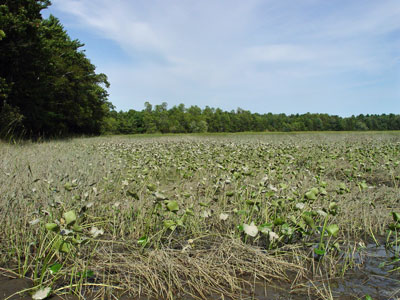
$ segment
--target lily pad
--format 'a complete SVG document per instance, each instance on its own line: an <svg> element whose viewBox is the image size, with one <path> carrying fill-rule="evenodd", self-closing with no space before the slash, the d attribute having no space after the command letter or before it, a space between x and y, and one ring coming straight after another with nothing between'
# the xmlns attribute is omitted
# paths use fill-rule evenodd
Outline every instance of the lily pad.
<svg viewBox="0 0 400 300"><path fill-rule="evenodd" d="M65 218L66 225L69 225L75 222L77 218L75 213L72 209L71 211L69 211L63 214L64 220Z"/></svg>
<svg viewBox="0 0 400 300"><path fill-rule="evenodd" d="M174 230L176 227L176 223L172 220L165 220L164 223L164 227L167 229Z"/></svg>
<svg viewBox="0 0 400 300"><path fill-rule="evenodd" d="M47 223L46 222L45 227L47 230L57 232L59 229L59 225L55 223Z"/></svg>
<svg viewBox="0 0 400 300"><path fill-rule="evenodd" d="M305 193L305 197L309 200L316 200L317 198L316 194L312 191L309 191Z"/></svg>
<svg viewBox="0 0 400 300"><path fill-rule="evenodd" d="M303 213L302 217L306 224L313 229L315 229L316 228L314 220L309 216L304 214Z"/></svg>
<svg viewBox="0 0 400 300"><path fill-rule="evenodd" d="M338 232L339 232L339 228L337 224L332 224L326 227L326 231L327 231L329 235L334 236L334 237L337 236Z"/></svg>
<svg viewBox="0 0 400 300"><path fill-rule="evenodd" d="M172 212L176 212L179 211L179 206L177 202L175 201L167 201L167 209Z"/></svg>

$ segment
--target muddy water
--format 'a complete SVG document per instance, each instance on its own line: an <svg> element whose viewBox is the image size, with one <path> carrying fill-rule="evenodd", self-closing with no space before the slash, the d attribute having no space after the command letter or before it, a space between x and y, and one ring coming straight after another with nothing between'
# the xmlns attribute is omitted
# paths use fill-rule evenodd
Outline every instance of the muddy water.
<svg viewBox="0 0 400 300"><path fill-rule="evenodd" d="M368 294L375 300L380 299L385 300L394 299L392 300L400 299L400 270L394 270L400 267L400 262L394 262L395 254L396 249L388 250L383 246L377 246L374 244L370 244L364 249L363 249L353 257L354 261L360 266L347 273L344 279L332 283L333 295L340 299L355 299L363 297Z"/></svg>
<svg viewBox="0 0 400 300"><path fill-rule="evenodd" d="M334 299L347 300L354 299L365 299L365 295L369 295L375 300L396 300L400 299L400 270L394 270L400 267L400 261L394 263L395 251L386 250L384 246L377 246L370 244L365 248L354 254L352 258L357 267L347 273L344 279L333 280L330 285ZM305 294L302 295L290 294L290 284L284 284L277 286L272 286L260 283L258 283L243 295L237 295L236 299L282 300L319 299L311 297ZM17 292L31 287L31 282L27 279L11 279L0 275L0 300L5 299L9 296ZM70 300L76 300L79 298L72 296L66 296L60 297L52 296L49 300L63 299ZM28 300L32 299L29 295L21 296L15 295L9 300ZM207 297L207 299L230 299L222 296L215 295ZM123 300L134 299L124 295ZM185 299L193 299L189 297L182 297Z"/></svg>

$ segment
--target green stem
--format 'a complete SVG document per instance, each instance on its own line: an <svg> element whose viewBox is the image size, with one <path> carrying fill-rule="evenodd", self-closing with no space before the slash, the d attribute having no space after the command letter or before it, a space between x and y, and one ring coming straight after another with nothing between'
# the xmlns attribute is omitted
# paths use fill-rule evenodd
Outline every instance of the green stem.
<svg viewBox="0 0 400 300"><path fill-rule="evenodd" d="M325 218L323 226L320 237L319 249L322 250L326 250L322 248L324 248L324 244L323 241L324 235L328 220L328 215L329 217L328 213L327 216Z"/></svg>

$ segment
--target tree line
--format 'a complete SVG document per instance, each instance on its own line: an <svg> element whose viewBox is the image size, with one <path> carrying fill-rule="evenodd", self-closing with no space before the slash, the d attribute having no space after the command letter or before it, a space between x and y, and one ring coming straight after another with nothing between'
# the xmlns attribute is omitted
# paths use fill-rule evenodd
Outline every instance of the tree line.
<svg viewBox="0 0 400 300"><path fill-rule="evenodd" d="M197 106L191 106L187 108L182 103L169 109L166 102L156 106L146 102L143 110L137 111L132 109L126 112L113 110L106 116L104 129L107 133L118 134L159 133L189 133L210 132L279 131L346 131L379 130L400 130L400 115L391 114L373 115L365 115L361 114L357 116L345 117L334 115L316 113L296 114L291 115L266 113L267 114L254 113L240 108L230 111L224 111L219 108L211 108L207 106L203 109Z"/></svg>

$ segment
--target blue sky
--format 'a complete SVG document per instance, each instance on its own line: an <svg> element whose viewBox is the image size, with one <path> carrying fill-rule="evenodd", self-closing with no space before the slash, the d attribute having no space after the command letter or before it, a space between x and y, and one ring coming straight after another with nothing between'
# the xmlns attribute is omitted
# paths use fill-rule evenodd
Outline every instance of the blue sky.
<svg viewBox="0 0 400 300"><path fill-rule="evenodd" d="M200 0L52 0L53 4L44 15L51 13L60 19L72 38L78 39L86 44L84 48L90 60L97 66L97 70L106 74L111 84L110 100L118 110L143 109L145 100L155 105L166 101L170 107L179 104L218 107L229 111L239 107L253 112L294 113L319 112L346 116L363 113L400 113L400 1L396 0Z"/></svg>

